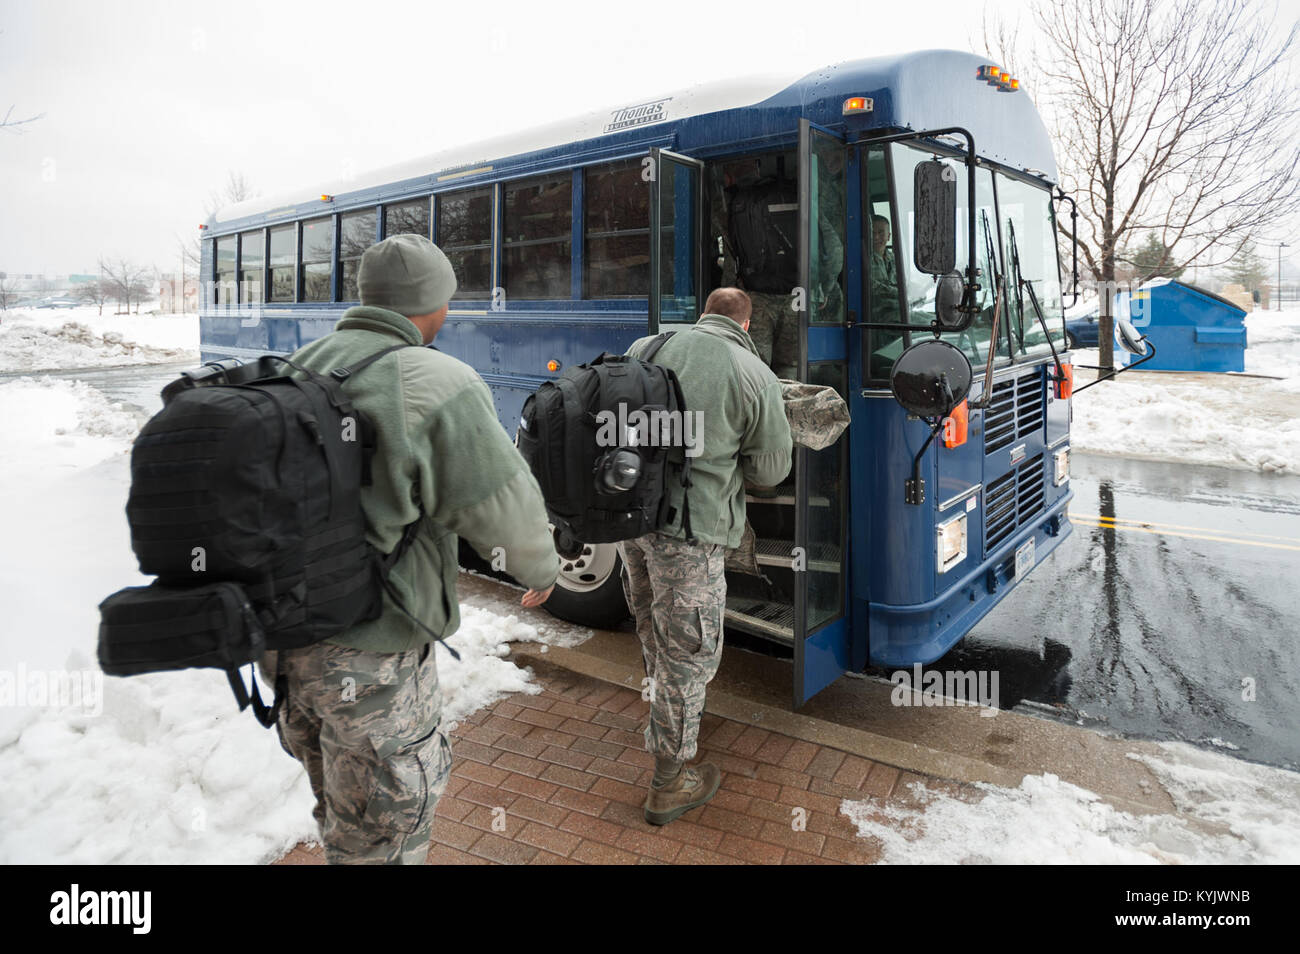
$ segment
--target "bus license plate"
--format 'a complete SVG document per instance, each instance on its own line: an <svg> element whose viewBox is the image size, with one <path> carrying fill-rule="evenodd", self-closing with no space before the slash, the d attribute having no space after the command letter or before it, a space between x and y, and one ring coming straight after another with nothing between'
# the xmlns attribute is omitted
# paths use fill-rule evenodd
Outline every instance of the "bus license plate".
<svg viewBox="0 0 1300 954"><path fill-rule="evenodd" d="M1033 568L1035 561L1035 539L1031 538L1017 548L1015 560L1015 578L1019 578Z"/></svg>

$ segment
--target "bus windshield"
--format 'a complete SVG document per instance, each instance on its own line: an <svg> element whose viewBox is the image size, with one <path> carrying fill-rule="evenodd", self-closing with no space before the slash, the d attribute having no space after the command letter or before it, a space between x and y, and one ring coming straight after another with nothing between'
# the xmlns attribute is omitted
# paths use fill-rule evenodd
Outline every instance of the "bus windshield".
<svg viewBox="0 0 1300 954"><path fill-rule="evenodd" d="M1007 284L1008 306L1005 310L1014 353L1019 358L1037 357L1049 352L1047 339L1034 311L1029 289L1036 295L1045 321L1058 351L1064 348L1063 310L1055 225L1050 193L1041 188L1000 174L996 176Z"/></svg>
<svg viewBox="0 0 1300 954"><path fill-rule="evenodd" d="M1063 347L1063 315L1053 212L1049 191L981 167L976 172L976 252L979 314L969 330L943 336L964 351L979 370L987 359L995 302L996 275L1002 276L1002 295L995 367L1048 354L1047 342L1032 307L1028 286L1033 289L1058 349ZM967 260L967 178L963 161L905 144L894 144L888 148L895 203L889 203L884 148L873 149L868 162L867 188L873 232L869 251L864 234L864 275L869 276L867 292L870 321L924 324L934 319L936 277L915 269L911 254L915 224L914 177L916 164L937 159L953 168L957 189L957 266L962 271ZM873 331L869 378L885 379L905 343L902 331Z"/></svg>

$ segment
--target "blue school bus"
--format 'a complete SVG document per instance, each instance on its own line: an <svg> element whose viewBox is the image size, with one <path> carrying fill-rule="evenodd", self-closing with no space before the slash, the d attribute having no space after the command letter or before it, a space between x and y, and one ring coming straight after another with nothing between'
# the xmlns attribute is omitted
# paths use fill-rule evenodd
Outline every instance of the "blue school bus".
<svg viewBox="0 0 1300 954"><path fill-rule="evenodd" d="M1065 339L1055 200L1056 168L1045 126L1019 83L989 60L961 52L927 51L838 64L801 77L732 81L626 104L579 119L472 144L329 186L221 209L202 227L205 294L200 345L205 360L287 353L326 333L357 298L357 266L363 249L386 236L410 231L426 235L447 252L460 283L436 345L473 366L491 388L502 425L514 435L523 402L543 381L604 351L621 352L637 337L693 322L708 292L721 281L719 212L737 181L781 182L798 199L781 208L799 265L790 305L798 323L797 378L835 388L847 400L852 422L834 445L818 451L800 447L786 484L748 496L757 571L728 571L727 625L790 647L796 707L846 672L933 662L950 649L1069 534L1069 371L1055 355ZM626 618L616 548L562 541L562 576L547 608L567 619L600 627ZM926 415L904 408L890 382L901 355L935 341L947 342L973 372L964 403ZM933 255L935 222L951 247Z"/></svg>

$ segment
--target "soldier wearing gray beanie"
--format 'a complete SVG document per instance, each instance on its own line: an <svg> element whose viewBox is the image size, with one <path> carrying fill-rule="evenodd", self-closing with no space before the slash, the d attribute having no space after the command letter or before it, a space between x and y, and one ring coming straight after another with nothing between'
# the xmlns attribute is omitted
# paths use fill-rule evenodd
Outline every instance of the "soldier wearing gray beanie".
<svg viewBox="0 0 1300 954"><path fill-rule="evenodd" d="M457 287L457 281L451 264L444 253L426 237L412 234L402 234L387 238L367 249L361 257L358 275L359 296L362 305L383 308L410 317L428 315L438 311L449 302Z"/></svg>

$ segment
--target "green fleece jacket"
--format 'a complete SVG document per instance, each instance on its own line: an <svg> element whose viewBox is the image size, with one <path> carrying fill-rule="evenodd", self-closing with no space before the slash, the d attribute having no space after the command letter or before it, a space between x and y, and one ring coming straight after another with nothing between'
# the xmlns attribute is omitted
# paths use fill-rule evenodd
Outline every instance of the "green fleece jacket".
<svg viewBox="0 0 1300 954"><path fill-rule="evenodd" d="M460 625L457 594L458 536L462 536L485 558L504 556L504 570L525 586L542 590L555 582L559 567L539 486L498 421L487 385L468 364L429 348L412 347L393 352L366 368L344 387L358 409L367 414L377 429L377 450L372 464L373 484L360 492L370 542L385 553L396 547L405 526L425 514L410 548L394 568L390 578L407 609L441 638L451 635ZM397 344L422 345L421 332L404 316L381 308L361 306L347 310L333 332L299 350L291 359L309 370L325 373ZM429 638L385 596L382 617L348 630L330 642L368 651L399 652L417 648Z"/></svg>
<svg viewBox="0 0 1300 954"><path fill-rule="evenodd" d="M731 318L707 313L692 326L673 334L652 359L677 373L687 410L697 425L693 435L699 453L692 458L689 500L692 530L698 541L738 547L746 521L744 479L761 486L774 486L786 477L791 465L792 439L778 379L760 357L749 335ZM686 537L681 523L683 489L674 477L668 487L675 514L674 521L660 532L678 538ZM648 336L633 343L627 354L638 357L653 338Z"/></svg>

